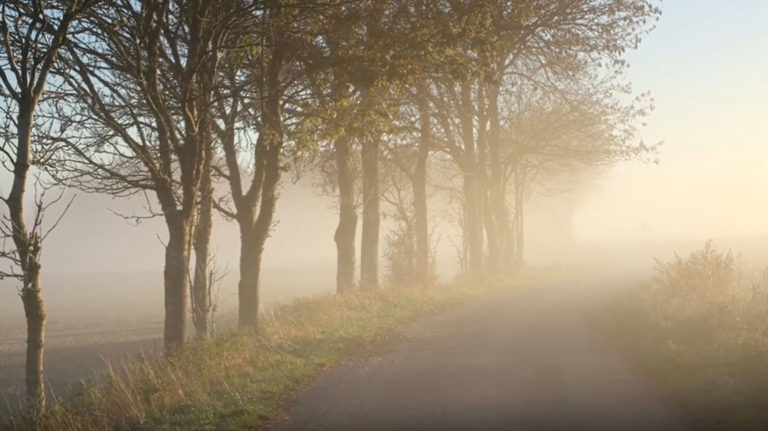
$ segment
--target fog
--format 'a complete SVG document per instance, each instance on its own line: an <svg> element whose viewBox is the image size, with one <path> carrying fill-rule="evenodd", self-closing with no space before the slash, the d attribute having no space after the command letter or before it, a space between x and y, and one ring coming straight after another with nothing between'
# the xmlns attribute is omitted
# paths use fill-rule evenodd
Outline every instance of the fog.
<svg viewBox="0 0 768 431"><path fill-rule="evenodd" d="M640 131L643 142L660 145L656 152L641 159L606 166L576 190L538 191L526 196L525 263L532 267L590 271L615 290L630 288L650 278L656 261L695 250L711 239L723 249L732 248L748 272L757 272L768 266L768 48L768 27L764 22L768 5L760 0L742 2L744 7L732 7L728 1L666 1L658 26L628 58L627 78L636 92L651 91L655 108ZM163 321L163 262L167 228L162 218L144 219L146 202L141 195L125 199L68 190L66 196L75 195L74 203L45 243L43 254L43 287L47 310L47 346L54 352L80 345L124 344L128 347L87 353L86 357L111 357L159 347ZM322 192L314 173L306 172L293 179L291 173L284 175L273 228L264 253L261 291L264 311L297 298L336 291L336 247L333 236L338 222L337 195ZM214 218L212 249L221 278L215 290L217 331L226 332L236 326L238 269L240 239L237 225L216 214ZM21 386L26 325L15 280L0 280L0 388L10 393ZM455 244L461 241L461 231L449 212L452 203L438 193L428 201L436 230L435 268L441 281L453 280L461 271ZM78 381L79 370L65 377L53 376L62 385ZM381 249L394 222L383 219ZM11 187L8 177L0 181L3 194Z"/></svg>

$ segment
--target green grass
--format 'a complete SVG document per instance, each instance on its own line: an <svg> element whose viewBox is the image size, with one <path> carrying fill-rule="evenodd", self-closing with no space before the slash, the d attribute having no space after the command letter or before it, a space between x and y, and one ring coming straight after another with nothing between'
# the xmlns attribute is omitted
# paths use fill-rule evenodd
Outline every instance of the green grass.
<svg viewBox="0 0 768 431"><path fill-rule="evenodd" d="M325 369L379 341L394 334L401 324L468 298L489 292L492 288L453 284L449 286L393 288L339 295L328 295L299 300L262 316L262 329L258 336L231 334L188 349L171 357L129 359L114 365L107 376L90 382L79 396L57 401L37 422L37 428L50 431L123 430L255 430L263 428L280 415L295 394ZM18 430L30 428L29 419L14 416L6 426Z"/></svg>

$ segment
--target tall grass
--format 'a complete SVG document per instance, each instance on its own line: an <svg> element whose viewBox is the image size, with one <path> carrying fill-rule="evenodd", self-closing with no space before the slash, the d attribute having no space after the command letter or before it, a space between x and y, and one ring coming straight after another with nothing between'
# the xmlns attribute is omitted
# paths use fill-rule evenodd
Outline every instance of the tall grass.
<svg viewBox="0 0 768 431"><path fill-rule="evenodd" d="M59 400L40 417L32 418L16 415L7 420L5 427L14 430L37 429L54 431L119 430L171 430L258 429L269 423L281 409L289 396L324 369L386 334L403 322L484 291L462 284L446 287L394 288L341 295L331 295L299 300L263 316L263 325L259 336L227 335L168 357L135 357L112 365L107 376L91 381L78 396Z"/></svg>
<svg viewBox="0 0 768 431"><path fill-rule="evenodd" d="M621 343L630 358L638 368L656 378L669 397L691 414L694 429L751 430L768 430L768 410L765 404L768 390L768 272L748 274L732 251L722 251L708 241L704 247L685 257L676 256L668 262L657 261L654 278L624 298L612 314L609 327L614 339Z"/></svg>

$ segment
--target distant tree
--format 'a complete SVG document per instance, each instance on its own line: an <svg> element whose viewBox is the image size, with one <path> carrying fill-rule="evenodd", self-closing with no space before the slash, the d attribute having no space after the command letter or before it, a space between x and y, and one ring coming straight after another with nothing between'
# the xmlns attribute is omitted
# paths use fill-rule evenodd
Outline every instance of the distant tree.
<svg viewBox="0 0 768 431"><path fill-rule="evenodd" d="M317 109L324 121L320 127L324 129L319 136L332 142L339 203L339 222L334 237L337 247L337 291L348 291L354 286L355 248L357 217L355 176L352 169L355 149L360 148L361 176L362 231L360 253L360 287L377 288L379 281L380 190L379 166L382 134L386 126L392 93L390 82L399 59L392 52L395 47L392 43L390 27L395 19L392 14L405 4L401 1L378 1L364 0L340 5L327 11L325 19L329 24L320 30L312 51L306 61L309 66L312 92L317 99Z"/></svg>
<svg viewBox="0 0 768 431"><path fill-rule="evenodd" d="M505 107L501 123L500 151L504 190L509 190L510 184L513 203L512 221L513 229L509 238L514 242L512 249L514 265L522 265L524 234L523 226L525 197L543 185L551 193L554 178L568 178L573 187L565 187L571 191L588 174L614 162L653 155L655 145L647 145L637 138L637 126L654 107L648 94L641 94L632 98L628 90L613 79L605 81L589 80L567 90L567 97L560 97L565 90L555 94L538 91L534 87L520 88L504 101Z"/></svg>
<svg viewBox="0 0 768 431"><path fill-rule="evenodd" d="M423 81L425 75L445 61L440 49L448 49L443 26L432 19L439 15L440 4L427 0L411 1L399 0L377 1L366 0L347 4L332 11L325 20L330 22L317 40L315 52L309 61L317 66L313 90L322 100L335 151L337 165L340 219L335 237L339 259L338 268L338 286L341 291L354 283L354 245L357 214L351 194L356 189L348 168L353 146L359 146L361 154L361 174L362 232L360 256L361 286L374 287L379 283L379 247L382 187L380 159L392 140L401 140L396 131L402 127L397 118L406 107L413 104L414 83ZM427 268L427 208L423 193L417 193L415 200L417 204L419 268ZM426 163L430 149L422 145L422 155L414 173L418 191L426 180Z"/></svg>
<svg viewBox="0 0 768 431"><path fill-rule="evenodd" d="M623 56L626 51L637 46L642 36L653 27L650 23L661 12L652 2L645 0L621 1L523 1L495 0L481 3L457 0L447 3L445 11L455 17L453 31L466 43L452 53L457 68L433 81L431 88L432 99L436 108L437 129L442 148L453 157L464 174L466 215L470 271L475 278L483 274L486 257L484 247L487 243L487 271L493 275L508 267L510 229L502 162L501 120L505 108L501 102L502 98L530 85L564 99L568 97L567 89L584 80L601 80L601 74L619 76L626 65Z"/></svg>

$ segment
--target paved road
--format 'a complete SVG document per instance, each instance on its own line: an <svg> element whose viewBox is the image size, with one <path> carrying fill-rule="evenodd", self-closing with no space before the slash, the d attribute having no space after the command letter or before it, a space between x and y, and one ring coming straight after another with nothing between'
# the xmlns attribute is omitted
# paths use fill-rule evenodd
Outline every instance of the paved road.
<svg viewBox="0 0 768 431"><path fill-rule="evenodd" d="M585 314L597 304L605 291L584 283L565 283L511 292L499 293L475 300L412 325L406 329L406 338L374 357L345 363L325 373L299 397L285 422L275 428L280 431L309 430L443 430L575 430L682 430L677 412L662 403L650 385L635 373L595 335L588 331Z"/></svg>

